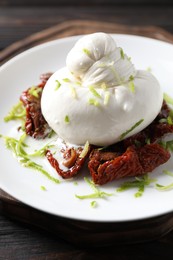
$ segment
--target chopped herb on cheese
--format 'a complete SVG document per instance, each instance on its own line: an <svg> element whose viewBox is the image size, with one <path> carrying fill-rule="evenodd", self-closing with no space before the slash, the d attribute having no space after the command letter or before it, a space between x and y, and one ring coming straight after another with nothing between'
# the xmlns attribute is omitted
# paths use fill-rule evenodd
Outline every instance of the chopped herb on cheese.
<svg viewBox="0 0 173 260"><path fill-rule="evenodd" d="M125 56L124 52L122 48L120 48L120 54L122 59L126 58L125 57Z"/></svg>
<svg viewBox="0 0 173 260"><path fill-rule="evenodd" d="M58 80L55 80L56 83L55 90L58 90L60 88L61 84Z"/></svg>
<svg viewBox="0 0 173 260"><path fill-rule="evenodd" d="M91 87L90 85L89 89L90 91L95 97L100 98L101 98L101 96L92 85Z"/></svg>
<svg viewBox="0 0 173 260"><path fill-rule="evenodd" d="M134 80L134 76L132 75L130 75L129 79L130 81Z"/></svg>
<svg viewBox="0 0 173 260"><path fill-rule="evenodd" d="M92 55L91 54L91 53L88 49L84 48L83 47L83 52L88 56Z"/></svg>
<svg viewBox="0 0 173 260"><path fill-rule="evenodd" d="M77 96L76 89L72 86L70 86L71 91L73 98L77 98Z"/></svg>
<svg viewBox="0 0 173 260"><path fill-rule="evenodd" d="M65 123L67 123L67 125L70 121L69 116L67 114L64 119Z"/></svg>
<svg viewBox="0 0 173 260"><path fill-rule="evenodd" d="M146 71L151 72L152 71L151 67L147 67Z"/></svg>
<svg viewBox="0 0 173 260"><path fill-rule="evenodd" d="M131 92L134 93L135 93L135 88L134 81L132 79L130 82L129 80L128 86Z"/></svg>
<svg viewBox="0 0 173 260"><path fill-rule="evenodd" d="M96 106L97 108L100 104L99 101L95 100L97 99L90 98L89 100L89 104L92 105Z"/></svg>
<svg viewBox="0 0 173 260"><path fill-rule="evenodd" d="M145 120L143 119L140 120L136 123L129 129L122 134L121 133L120 140L125 139L123 138L127 136L125 135L127 135L137 127Z"/></svg>
<svg viewBox="0 0 173 260"><path fill-rule="evenodd" d="M70 79L68 78L64 78L63 81L67 83L71 82L70 81Z"/></svg>
<svg viewBox="0 0 173 260"><path fill-rule="evenodd" d="M107 86L105 82L104 81L101 85L101 88L104 90L108 89L107 88Z"/></svg>
<svg viewBox="0 0 173 260"><path fill-rule="evenodd" d="M108 91L106 91L104 97L104 105L107 105L109 101L110 97L110 92Z"/></svg>

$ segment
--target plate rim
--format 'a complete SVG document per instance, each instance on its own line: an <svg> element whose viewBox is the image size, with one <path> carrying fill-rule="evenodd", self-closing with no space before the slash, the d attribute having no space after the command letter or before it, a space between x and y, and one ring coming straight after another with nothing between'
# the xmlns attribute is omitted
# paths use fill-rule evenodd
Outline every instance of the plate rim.
<svg viewBox="0 0 173 260"><path fill-rule="evenodd" d="M25 55L29 55L34 51L36 51L41 48L50 47L53 45L56 45L57 43L61 43L65 41L77 40L79 38L83 36L84 35L73 35L75 36L70 36L63 38L46 42L33 47L28 49L23 52L18 54L14 57L9 60L2 65L1 64L0 70L0 74L4 70L11 64L17 61L20 57L24 57ZM104 220L106 221L100 220L94 220L82 219L75 217L66 216L59 214L55 214L39 208L29 204L18 198L15 197L17 196L12 195L12 196L20 201L26 205L30 206L31 207L56 216L72 219L83 221L100 222L104 222L108 223L113 222L124 222L131 221L142 220L147 219L153 217L158 217L165 214L171 214L169 213L173 212L173 209L166 212L160 213L161 214L156 213L151 216L138 218L134 218L129 220L114 220L116 221L108 220ZM115 36L120 36L133 38L137 38L150 40L156 42L160 42L158 43L165 44L171 46L173 46L173 44L171 43L148 37L139 35L126 34L122 34L118 33L119 34L113 33L109 34ZM4 191L11 195L12 194L6 189L2 188Z"/></svg>

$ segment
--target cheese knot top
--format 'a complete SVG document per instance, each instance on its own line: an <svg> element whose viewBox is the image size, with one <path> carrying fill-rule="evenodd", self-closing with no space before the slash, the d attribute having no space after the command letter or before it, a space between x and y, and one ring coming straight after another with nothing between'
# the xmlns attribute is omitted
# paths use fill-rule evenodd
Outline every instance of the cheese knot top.
<svg viewBox="0 0 173 260"><path fill-rule="evenodd" d="M116 86L128 81L130 77L134 77L136 73L134 66L130 60L120 47L118 47L113 39L110 35L103 33L96 33L85 36L79 40L67 55L66 63L69 70L74 76L82 81L83 86L95 85L98 87L103 83L108 87Z"/></svg>

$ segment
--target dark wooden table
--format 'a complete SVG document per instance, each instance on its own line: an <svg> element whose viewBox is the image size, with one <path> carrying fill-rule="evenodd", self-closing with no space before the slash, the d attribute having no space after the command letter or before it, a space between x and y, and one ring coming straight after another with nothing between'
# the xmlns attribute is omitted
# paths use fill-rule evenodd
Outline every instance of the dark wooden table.
<svg viewBox="0 0 173 260"><path fill-rule="evenodd" d="M155 5L151 6L145 5L139 5L129 6L125 5L113 6L104 6L82 6L78 7L74 6L34 7L0 7L0 50L4 50L7 46L32 34L55 25L64 21L76 19L94 20L112 22L125 25L142 26L158 26L173 34L173 5ZM172 251L173 245L173 232L170 232L166 235L156 240L148 242L125 245L123 244L111 247L92 248L81 248L66 242L59 238L58 234L54 235L44 231L16 221L11 220L7 217L3 216L2 206L0 202L0 259L61 259L110 259L150 259L154 258L161 259L173 259L173 255Z"/></svg>

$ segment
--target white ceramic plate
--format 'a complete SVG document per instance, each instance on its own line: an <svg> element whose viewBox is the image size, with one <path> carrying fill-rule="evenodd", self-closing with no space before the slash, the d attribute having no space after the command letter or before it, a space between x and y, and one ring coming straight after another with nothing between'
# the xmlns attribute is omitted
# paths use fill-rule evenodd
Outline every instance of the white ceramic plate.
<svg viewBox="0 0 173 260"><path fill-rule="evenodd" d="M75 180L64 181L59 184L53 183L40 173L29 169L23 168L12 155L11 151L5 148L4 142L1 137L0 142L0 149L1 153L0 160L0 188L24 203L40 210L59 216L81 220L111 222L135 220L156 216L173 211L173 205L172 201L173 195L173 190L162 192L155 189L154 184L147 186L143 196L135 199L134 194L137 190L133 189L120 193L116 193L115 191L122 181L115 181L99 188L103 191L116 194L114 196L96 199L97 203L97 207L91 208L90 203L93 199L80 200L75 197L75 194L82 195L92 193L91 187L83 180L84 175L88 177L88 172L84 172ZM0 72L0 134L11 136L16 128L16 122L4 123L3 118L17 101L22 91L39 82L39 75L44 72L55 71L65 65L65 59L68 52L79 37L80 36L53 41L33 48L17 56L1 67ZM150 67L153 73L158 79L164 91L173 96L173 45L163 42L143 37L114 34L113 36L117 42L118 46L121 46L128 55L132 57L132 61L138 69L146 69ZM173 170L173 159L170 159L168 163L158 168L150 176L157 179L157 183L166 185L173 182L173 177L167 176L162 173L162 169ZM50 173L57 176L46 161L45 166ZM46 191L39 189L42 185L46 187ZM74 185L74 181L77 181L78 185Z"/></svg>

